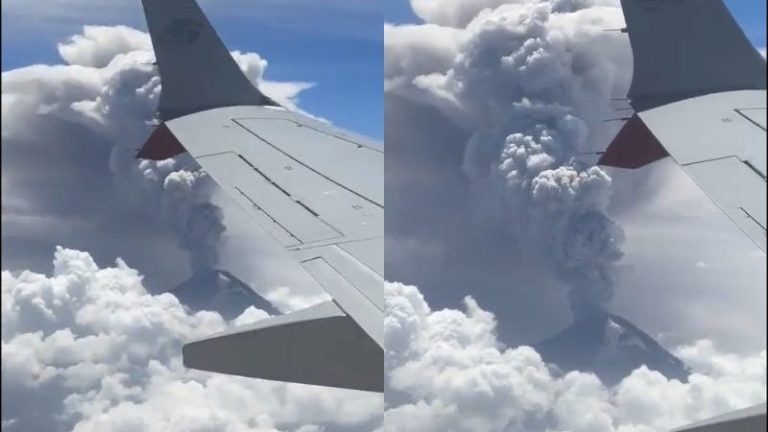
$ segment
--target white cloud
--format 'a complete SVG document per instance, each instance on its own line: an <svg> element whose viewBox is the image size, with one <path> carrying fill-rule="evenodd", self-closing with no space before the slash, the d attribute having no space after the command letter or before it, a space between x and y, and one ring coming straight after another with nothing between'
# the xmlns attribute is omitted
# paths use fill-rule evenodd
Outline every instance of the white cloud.
<svg viewBox="0 0 768 432"><path fill-rule="evenodd" d="M384 52L385 60L384 65L385 91L396 91L399 86L406 85L417 77L442 71L449 67L457 53L458 45L462 32L456 29L431 24L419 25L398 25L384 24Z"/></svg>
<svg viewBox="0 0 768 432"><path fill-rule="evenodd" d="M58 45L58 51L62 59L68 64L99 68L106 67L117 55L133 51L152 51L151 41L148 34L126 26L107 27L99 26L84 26L83 33L72 36L68 41Z"/></svg>
<svg viewBox="0 0 768 432"><path fill-rule="evenodd" d="M464 27L471 21L481 12L485 10L491 10L505 3L519 3L514 1L504 0L479 0L457 1L435 0L413 0L411 3L414 13L427 22L448 26L459 27Z"/></svg>
<svg viewBox="0 0 768 432"><path fill-rule="evenodd" d="M528 347L504 348L495 335L495 316L483 309L469 296L463 310L432 310L416 287L389 282L385 289L387 312L385 324L387 373L385 431L494 431L647 432L666 430L692 421L764 401L766 389L765 352L752 356L727 355L719 352L709 340L678 348L677 353L695 370L687 384L668 379L642 366L614 387L604 387L594 375L578 372L560 375L549 369L534 350Z"/></svg>
<svg viewBox="0 0 768 432"><path fill-rule="evenodd" d="M724 355L706 340L677 349L677 354L696 370L686 385L641 367L615 387L604 387L594 375L575 372L560 376L548 367L531 347L506 348L496 338L494 316L468 297L464 310L432 310L416 286L386 283L386 395L385 422L381 426L381 395L256 380L184 370L179 355L182 341L220 330L227 324L215 312L188 313L171 294L151 295L143 288L141 275L120 261L109 267L98 267L88 253L58 248L52 275L2 272L3 425L8 430L54 430L95 431L124 430L173 431L210 430L241 431L387 430L396 431L490 431L653 432L765 400L765 352L755 356ZM252 310L251 319L266 316Z"/></svg>
<svg viewBox="0 0 768 432"><path fill-rule="evenodd" d="M121 430L172 431L293 431L373 429L381 419L381 395L249 379L185 370L181 363L180 350L183 341L222 330L227 324L217 313L203 311L190 314L171 294L151 295L142 285L142 276L119 260L111 267L99 267L88 253L58 248L55 255L53 273L49 276L28 272L2 272L2 373L3 429L17 431L44 430L102 431ZM266 317L262 311L250 310L234 321L252 320Z"/></svg>

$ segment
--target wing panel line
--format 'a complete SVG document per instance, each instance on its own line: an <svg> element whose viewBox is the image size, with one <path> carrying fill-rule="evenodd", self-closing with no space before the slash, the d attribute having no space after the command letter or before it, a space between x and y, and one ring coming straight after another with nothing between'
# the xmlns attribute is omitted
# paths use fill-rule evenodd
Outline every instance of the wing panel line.
<svg viewBox="0 0 768 432"><path fill-rule="evenodd" d="M236 119L231 120L248 133L254 136L274 149L305 168L327 180L339 187L368 202L378 207L383 209L383 205L351 189L345 185L327 176L281 149L259 135L242 124Z"/></svg>

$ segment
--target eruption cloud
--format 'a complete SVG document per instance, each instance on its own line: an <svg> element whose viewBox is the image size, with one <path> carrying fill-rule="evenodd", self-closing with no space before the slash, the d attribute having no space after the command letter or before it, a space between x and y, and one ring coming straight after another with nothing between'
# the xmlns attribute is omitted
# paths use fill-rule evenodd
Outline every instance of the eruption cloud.
<svg viewBox="0 0 768 432"><path fill-rule="evenodd" d="M464 152L463 169L473 188L479 222L501 227L518 241L521 248L540 255L557 277L570 286L569 298L574 316L581 317L607 311L615 289L613 267L622 256L623 228L605 214L611 195L611 178L600 168L585 160L580 154L601 145L599 138L606 128L596 119L612 110L607 101L627 88L624 68L616 61L627 60L627 41L605 31L621 22L621 11L615 7L603 7L599 1L533 1L503 2L489 1L459 2L461 6L438 1L414 1L414 11L431 25L447 26L454 41L451 61L446 61L440 70L425 71L413 66L414 76L394 70L387 80L388 92L432 105L470 133ZM395 38L414 28L390 26L387 30Z"/></svg>
<svg viewBox="0 0 768 432"><path fill-rule="evenodd" d="M65 65L35 65L3 72L3 123L10 126L3 130L4 149L26 140L45 141L33 136L34 124L64 124L71 129L79 128L77 133L93 135L108 152L108 183L117 198L112 212L132 214L134 218L146 220L149 226L160 224L175 240L176 245L188 254L190 267L195 271L213 269L218 263L222 237L226 230L221 209L210 201L215 191L213 183L191 158L185 155L162 161L137 160L134 155L152 131L161 85L156 69L149 36L145 33L125 26L86 26L81 33L58 45L58 52ZM262 79L267 62L255 53L234 52L233 56L248 77L285 106L295 108L295 96L312 85L307 83L269 82ZM69 138L65 135L51 138L56 139L51 145L66 145ZM98 171L98 167L83 165L79 169ZM71 153L70 158L83 160L84 156ZM111 218L104 214L94 218Z"/></svg>

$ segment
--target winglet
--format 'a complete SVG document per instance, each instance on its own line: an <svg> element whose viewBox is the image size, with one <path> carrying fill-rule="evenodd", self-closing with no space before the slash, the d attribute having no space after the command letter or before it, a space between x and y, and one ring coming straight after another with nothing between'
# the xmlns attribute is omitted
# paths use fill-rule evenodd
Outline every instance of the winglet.
<svg viewBox="0 0 768 432"><path fill-rule="evenodd" d="M200 111L219 107L245 105L278 105L259 91L242 72L217 34L195 0L142 0L144 10L156 57L162 84L162 90L158 109L161 120L167 120Z"/></svg>
<svg viewBox="0 0 768 432"><path fill-rule="evenodd" d="M729 12L722 0L672 1L648 0L621 0L634 60L634 73L629 95L634 108L640 111L687 98L725 91L766 88L766 62L750 42Z"/></svg>

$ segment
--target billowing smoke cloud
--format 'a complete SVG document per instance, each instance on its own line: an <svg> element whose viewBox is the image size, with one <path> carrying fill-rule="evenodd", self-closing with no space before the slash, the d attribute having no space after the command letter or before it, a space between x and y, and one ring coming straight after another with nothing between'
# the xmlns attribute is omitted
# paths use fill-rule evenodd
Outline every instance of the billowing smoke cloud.
<svg viewBox="0 0 768 432"><path fill-rule="evenodd" d="M506 348L496 339L494 315L484 310L470 297L466 297L464 310L432 310L417 287L390 282L385 288L387 315L385 323L386 351L386 395L385 430L401 432L416 431L493 431L646 432L664 431L697 420L764 401L766 389L766 353L744 357L721 354L708 340L677 348L677 354L695 369L687 384L672 380L642 366L614 387L605 387L594 375L578 372L562 375L550 370L535 351L528 347Z"/></svg>
<svg viewBox="0 0 768 432"><path fill-rule="evenodd" d="M53 262L53 273L49 276L26 271L20 273L2 272L2 411L3 431L218 431L288 431L303 432L372 430L381 425L382 397L376 394L249 379L186 370L181 363L181 342L223 330L227 324L218 314L210 312L189 313L171 294L151 295L142 285L142 275L119 259L113 266L99 267L88 253L58 247ZM265 312L251 307L230 324L243 324L268 317Z"/></svg>
<svg viewBox="0 0 768 432"><path fill-rule="evenodd" d="M218 262L220 246L225 229L222 211L210 201L215 189L209 178L186 156L160 162L135 160L136 150L143 144L151 131L160 89L149 37L146 33L124 26L106 27L86 26L82 31L57 47L64 65L36 65L4 72L2 85L3 103L3 147L14 155L35 152L55 154L60 148L80 171L100 172L100 167L83 161L88 157L71 142L89 140L103 147L92 150L94 154L108 152L109 177L96 180L109 183L109 194L115 205L100 214L84 216L101 220L122 218L126 214L146 222L148 230L164 231L173 236L178 247L188 252L193 270L214 268ZM289 108L296 109L296 96L311 85L307 83L264 81L263 74L268 63L257 54L234 52L234 57L249 78L272 97ZM23 190L28 182L13 173L4 177L4 196L15 196L16 200L36 200L40 194ZM102 198L73 186L65 193L96 201ZM24 215L46 213L39 208L24 209L20 203L15 209ZM4 205L2 217L11 216L12 209ZM33 129L39 124L46 133ZM33 167L43 179L40 167ZM73 204L63 201L62 208ZM122 230L121 226L113 226L112 230Z"/></svg>
<svg viewBox="0 0 768 432"><path fill-rule="evenodd" d="M541 258L555 275L570 286L571 307L576 317L606 310L614 292L613 266L622 256L623 230L606 215L611 193L611 177L581 154L605 144L591 142L606 132L599 118L611 116L610 97L624 92L629 81L627 40L603 30L621 26L621 11L615 7L604 7L594 1L469 1L463 2L413 1L414 11L431 24L421 27L423 33L439 33L432 26L439 25L444 36L430 48L419 47L425 43L408 35L416 33L413 26L387 26L385 35L397 44L387 62L391 63L388 92L434 106L468 132L462 167L471 184L479 223L513 235L522 250ZM409 50L444 53L445 59L431 70L416 65L404 72L395 66L414 55Z"/></svg>

